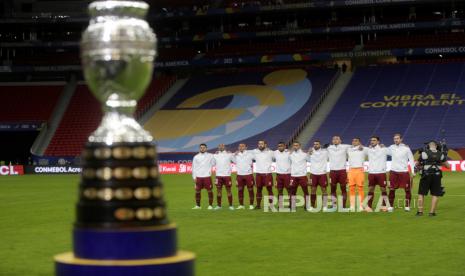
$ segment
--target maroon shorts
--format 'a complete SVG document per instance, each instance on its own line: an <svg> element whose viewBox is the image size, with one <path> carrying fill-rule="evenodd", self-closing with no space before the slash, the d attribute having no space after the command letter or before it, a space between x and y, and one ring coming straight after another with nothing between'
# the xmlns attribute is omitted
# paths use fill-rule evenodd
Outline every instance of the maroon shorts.
<svg viewBox="0 0 465 276"><path fill-rule="evenodd" d="M212 184L211 177L196 177L195 185L195 189L198 190L204 189L211 190L212 188Z"/></svg>
<svg viewBox="0 0 465 276"><path fill-rule="evenodd" d="M254 183L253 175L237 175L236 182L237 180L237 185L238 187L242 187L246 186L249 187L253 187Z"/></svg>
<svg viewBox="0 0 465 276"><path fill-rule="evenodd" d="M231 187L232 186L231 177L229 176L217 176L216 179L215 183L217 187L217 188L221 188L223 185L227 187Z"/></svg>
<svg viewBox="0 0 465 276"><path fill-rule="evenodd" d="M290 174L276 174L276 176L277 188L280 189L286 188L287 190L290 186Z"/></svg>
<svg viewBox="0 0 465 276"><path fill-rule="evenodd" d="M400 188L409 189L411 184L410 181L410 173L408 172L400 172L390 171L390 175L389 179L390 183L390 188L392 189L396 189Z"/></svg>
<svg viewBox="0 0 465 276"><path fill-rule="evenodd" d="M326 174L318 175L313 175L312 173L311 178L311 185L315 187L318 186L322 187L326 187L327 185L327 176Z"/></svg>
<svg viewBox="0 0 465 276"><path fill-rule="evenodd" d="M258 188L265 187L272 187L273 185L273 178L271 173L265 174L260 173L256 173L256 177L255 181Z"/></svg>
<svg viewBox="0 0 465 276"><path fill-rule="evenodd" d="M331 170L330 173L330 179L331 185L336 185L339 183L344 185L347 184L347 171L345 170Z"/></svg>
<svg viewBox="0 0 465 276"><path fill-rule="evenodd" d="M296 187L300 186L303 187L307 187L308 185L308 177L306 176L300 176L298 177L291 177L290 186L292 187Z"/></svg>
<svg viewBox="0 0 465 276"><path fill-rule="evenodd" d="M372 173L374 174L369 173L368 176L369 187L370 186L374 186L378 185L381 187L386 187L386 173Z"/></svg>

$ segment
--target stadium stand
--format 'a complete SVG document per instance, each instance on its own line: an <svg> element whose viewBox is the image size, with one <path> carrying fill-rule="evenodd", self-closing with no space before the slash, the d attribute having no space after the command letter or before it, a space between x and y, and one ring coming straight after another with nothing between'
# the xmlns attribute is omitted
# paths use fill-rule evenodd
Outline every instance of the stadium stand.
<svg viewBox="0 0 465 276"><path fill-rule="evenodd" d="M257 140L265 138L271 146L282 140L288 141L292 135L319 101L336 74L336 70L332 69L312 68L307 70L297 69L281 70L273 71L203 75L192 78L186 84L169 102L148 121L145 126L153 134L159 145L159 152L173 152L192 151L198 147L199 142L208 142L211 148L222 142L234 147L240 142L245 142L251 147L256 144Z"/></svg>
<svg viewBox="0 0 465 276"><path fill-rule="evenodd" d="M268 42L264 42L249 44L225 45L218 48L207 53L207 57L214 57L232 55L241 55L264 54L291 53L311 51L315 52L326 51L336 51L334 50L345 51L352 50L357 43L351 39L335 39L333 40L298 41L294 41Z"/></svg>
<svg viewBox="0 0 465 276"><path fill-rule="evenodd" d="M277 143L281 141L288 143L294 138L296 137L301 130L304 124L308 122L309 117L324 99L326 93L331 89L334 82L338 75L338 71L331 69L319 69L314 71L313 71L309 77L312 83L312 96L302 109L298 111L295 115L290 118L276 127L253 137L248 138L245 143L251 147L255 147L257 143L258 139L264 139L259 137L265 137L270 147L274 148ZM237 143L233 145L233 147L237 146Z"/></svg>
<svg viewBox="0 0 465 276"><path fill-rule="evenodd" d="M6 86L0 86L0 91L6 93L1 93L0 108L0 122L44 122L48 120L63 89L63 85L46 85L42 86L36 85L27 86L23 85L13 86L10 85Z"/></svg>
<svg viewBox="0 0 465 276"><path fill-rule="evenodd" d="M95 130L101 119L102 114L100 105L85 85L78 85L66 112L63 117L57 130L45 153L46 155L53 156L75 156L79 155L86 140L90 133Z"/></svg>
<svg viewBox="0 0 465 276"><path fill-rule="evenodd" d="M168 75L164 74L159 76L152 82L144 95L138 102L137 109L135 113L135 117L138 118L148 110L154 103L158 101L163 94L175 83L177 79L177 75Z"/></svg>
<svg viewBox="0 0 465 276"><path fill-rule="evenodd" d="M101 105L90 92L86 85L78 85L66 112L54 136L45 153L48 156L75 156L80 155L84 144L91 133L96 129L100 122L102 117ZM153 80L146 93L139 102L136 113L136 117L139 116L161 97L175 81L175 76L162 75L157 77Z"/></svg>
<svg viewBox="0 0 465 276"><path fill-rule="evenodd" d="M162 110L178 112L159 121L172 129L164 133L152 130L155 136L176 130L180 136L186 131L192 132L183 141L172 138L172 149L178 150L178 146L203 142L216 146L218 141L209 137L196 138L195 128L208 133L209 121L231 131L246 122L235 120L233 111L222 113L237 95L213 99L198 107L179 108L176 104L209 90L239 85L265 86L263 81L268 73L289 69L290 63L295 68L305 68L312 87L312 94L303 104L284 111L277 109L266 118L275 120L278 115L287 114L278 123L262 120L255 133L246 133L246 127L238 128L234 139L225 142L233 147L237 141L244 140L252 147L258 138L267 138L271 147L279 140L289 141L296 138L336 76L336 71L322 68L345 64L345 68L357 68L357 72L342 101L352 93L361 99L350 107L342 107L350 114L357 113L367 130L360 135L370 135L368 127L389 140L395 127L388 121L386 127L380 128L380 118L367 119L360 114L372 112L376 116L398 116L390 113L392 108L359 108L362 99L368 101L393 93L405 94L422 93L414 84L428 83L428 70L437 67L436 74L442 69L463 62L464 28L464 2L444 3L425 1L390 1L376 4L369 1L325 1L283 0L165 1L149 1L152 6L147 18L158 36L156 71L193 76ZM76 1L76 6L63 5L59 8L45 1L28 1L28 10L21 12L23 5L10 6L16 13L0 9L4 16L0 21L6 26L0 33L1 82L65 80L72 75L82 82L79 54L79 39L88 22L85 12L87 4ZM85 86L79 86L45 155L60 156L78 155L86 138L100 122L100 107ZM57 88L57 95L45 96L54 100L43 103L44 96L28 95L17 94L15 87L1 87L7 91L0 105L1 121L48 121L63 87ZM176 80L173 76L154 81L139 103L134 116L144 122L155 112L154 103ZM420 121L407 111L416 108L396 108L402 118L413 119L411 124L400 122L398 131L406 133L409 141ZM347 139L356 131L355 123L345 122L350 119L345 116L336 122L338 132L342 130ZM248 104L243 98L239 110L247 109L247 115L260 115L264 106ZM202 126L190 115L201 112L206 124ZM455 106L450 106L442 117L460 113ZM50 129L43 145L42 153L55 129ZM320 139L326 139L335 131L331 127ZM445 127L441 127L446 129L447 136L461 135ZM365 67L371 63L386 64L378 67ZM445 73L444 81L458 72ZM225 135L218 129L209 136ZM406 87L394 86L400 78ZM447 106L425 108L443 111ZM444 80L438 79L431 87L442 84ZM431 93L442 93L443 88L439 87ZM169 97L165 97L157 106L162 106ZM302 86L294 91L308 91ZM376 91L367 92L371 84ZM447 117L444 121L451 122L456 119ZM219 114L208 113L217 108ZM379 80L375 83L370 80L376 76ZM359 95L365 91L368 99ZM279 87L285 95L285 87ZM170 149L169 142L164 149ZM49 89L41 87L32 89ZM183 148L190 151L194 148Z"/></svg>
<svg viewBox="0 0 465 276"><path fill-rule="evenodd" d="M59 53L61 52L43 53L34 53L30 54L20 55L14 60L13 65L33 65L37 66L54 65L80 65L80 59L77 49L73 52L67 52Z"/></svg>
<svg viewBox="0 0 465 276"><path fill-rule="evenodd" d="M188 47L190 48L159 48L158 51L158 56L157 61L176 60L190 60L194 58L197 53L194 48Z"/></svg>
<svg viewBox="0 0 465 276"><path fill-rule="evenodd" d="M393 133L400 133L404 135L405 142L413 148L418 148L422 146L426 139L439 139L446 138L449 147L462 147L465 139L465 133L462 127L465 114L463 103L465 96L465 63L437 63L433 64L406 64L362 67L358 68L347 88L323 124L314 136L315 139L319 139L325 143L329 142L333 135L341 135L348 144L353 137L361 137L365 144L371 135L379 135L384 143L391 144ZM405 98L395 98L395 96L405 96ZM415 99L411 99L415 95L420 95ZM406 107L402 106L402 102L406 102Z"/></svg>
<svg viewBox="0 0 465 276"><path fill-rule="evenodd" d="M368 49L378 49L401 48L409 48L422 47L429 46L427 47L435 46L440 47L444 46L463 45L465 42L465 34L462 32L458 33L452 33L420 35L392 36L387 36L379 37L375 40L368 41L363 48Z"/></svg>

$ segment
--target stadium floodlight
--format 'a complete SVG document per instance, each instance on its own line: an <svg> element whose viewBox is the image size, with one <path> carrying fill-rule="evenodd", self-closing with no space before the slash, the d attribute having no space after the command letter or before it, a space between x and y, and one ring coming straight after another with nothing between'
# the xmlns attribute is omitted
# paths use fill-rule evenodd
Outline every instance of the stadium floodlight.
<svg viewBox="0 0 465 276"><path fill-rule="evenodd" d="M176 226L167 220L162 187L159 177L156 159L156 150L153 138L133 117L137 102L141 98L150 82L153 71L153 63L156 53L156 37L149 25L144 19L149 7L145 2L116 0L114 1L95 1L89 5L90 23L83 35L81 46L82 65L87 83L96 98L102 103L105 114L99 127L89 138L83 152L83 167L80 186L76 221L73 232L74 251L55 256L57 276L101 275L193 275L194 253L177 251L176 236Z"/></svg>

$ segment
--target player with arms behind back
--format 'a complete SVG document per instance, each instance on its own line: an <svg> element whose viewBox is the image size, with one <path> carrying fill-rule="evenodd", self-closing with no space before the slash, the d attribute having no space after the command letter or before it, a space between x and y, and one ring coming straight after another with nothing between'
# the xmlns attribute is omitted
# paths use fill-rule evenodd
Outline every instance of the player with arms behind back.
<svg viewBox="0 0 465 276"><path fill-rule="evenodd" d="M214 162L213 158L213 154L207 152L207 144L200 144L199 148L199 152L194 156L192 164L192 176L195 182L195 196L196 206L193 207L193 209L201 209L201 190L206 189L208 193L209 204L208 209L210 210L214 208L212 207L213 201L213 197L211 176L211 172Z"/></svg>
<svg viewBox="0 0 465 276"><path fill-rule="evenodd" d="M233 200L231 188L232 184L231 179L231 164L233 161L233 154L226 150L225 144L219 144L217 152L213 155L214 159L214 164L216 167L216 176L217 198L217 206L215 209L222 209L222 188L224 185L227 192L228 201L230 210L234 210L233 204Z"/></svg>

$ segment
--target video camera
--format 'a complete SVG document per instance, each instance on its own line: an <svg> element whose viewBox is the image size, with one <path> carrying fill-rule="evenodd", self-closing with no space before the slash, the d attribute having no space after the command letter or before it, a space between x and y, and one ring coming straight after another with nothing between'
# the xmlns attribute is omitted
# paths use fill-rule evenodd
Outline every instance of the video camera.
<svg viewBox="0 0 465 276"><path fill-rule="evenodd" d="M438 143L437 141L431 140L427 142L425 142L423 147L419 149L420 158L418 160L417 167L416 165L415 170L420 172L421 176L422 175L428 174L424 171L424 166L426 161L428 161L421 158L422 153L425 152L427 153L430 149L429 148L429 144L432 142L436 144L438 152L442 155L444 155L447 159L448 149L444 138L442 141ZM437 164L436 168L438 168L439 164Z"/></svg>
<svg viewBox="0 0 465 276"><path fill-rule="evenodd" d="M429 141L424 143L424 146L419 151L420 154L429 150L429 143L434 142L437 146L437 150L443 154L447 159L448 153L448 147L445 141L445 139L443 139L439 142L438 142L434 140Z"/></svg>

